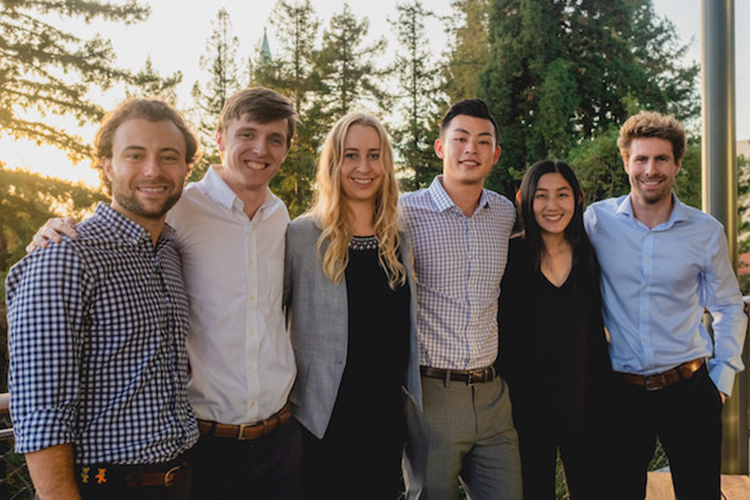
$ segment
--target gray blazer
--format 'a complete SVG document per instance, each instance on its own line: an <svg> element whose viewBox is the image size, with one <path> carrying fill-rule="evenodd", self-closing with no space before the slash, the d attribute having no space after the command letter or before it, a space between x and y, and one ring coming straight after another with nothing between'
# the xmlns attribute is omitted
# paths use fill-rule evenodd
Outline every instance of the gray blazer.
<svg viewBox="0 0 750 500"><path fill-rule="evenodd" d="M347 359L348 337L347 291L345 281L335 286L323 272L321 260L318 256L317 242L321 232L310 215L297 218L289 224L286 237L284 296L288 332L294 349L297 367L297 377L289 397L294 416L314 435L322 440L330 420ZM412 279L413 273L407 240L401 233L401 260L406 267L411 296L411 310L410 353L407 370L405 390L421 410L421 383L419 371L418 344L416 328L416 286Z"/></svg>

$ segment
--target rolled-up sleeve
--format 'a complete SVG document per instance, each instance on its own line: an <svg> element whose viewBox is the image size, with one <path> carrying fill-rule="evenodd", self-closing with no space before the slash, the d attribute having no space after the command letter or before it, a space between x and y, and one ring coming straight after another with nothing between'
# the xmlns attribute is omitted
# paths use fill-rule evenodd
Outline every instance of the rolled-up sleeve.
<svg viewBox="0 0 750 500"><path fill-rule="evenodd" d="M84 304L86 274L76 253L70 245L61 243L29 255L10 270L6 283L8 311L10 364L9 371L9 387L11 394L11 417L13 421L17 453L25 453L75 441L79 396L82 344L82 325L86 322Z"/></svg>

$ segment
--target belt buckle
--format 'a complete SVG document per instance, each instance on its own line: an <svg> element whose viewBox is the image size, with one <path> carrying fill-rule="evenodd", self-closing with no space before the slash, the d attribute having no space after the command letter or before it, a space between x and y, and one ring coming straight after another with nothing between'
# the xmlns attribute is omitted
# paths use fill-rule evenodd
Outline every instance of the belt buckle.
<svg viewBox="0 0 750 500"><path fill-rule="evenodd" d="M237 438L239 440L244 440L248 439L244 436L244 431L246 428L250 428L254 426L256 424L239 424L239 428Z"/></svg>
<svg viewBox="0 0 750 500"><path fill-rule="evenodd" d="M171 487L175 480L176 473L181 469L182 465L177 465L166 472L164 478L164 486L168 488Z"/></svg>
<svg viewBox="0 0 750 500"><path fill-rule="evenodd" d="M643 380L646 390L652 392L660 390L664 387L661 386L652 386L650 383L651 380L661 377L661 375L656 375L654 376L644 376Z"/></svg>

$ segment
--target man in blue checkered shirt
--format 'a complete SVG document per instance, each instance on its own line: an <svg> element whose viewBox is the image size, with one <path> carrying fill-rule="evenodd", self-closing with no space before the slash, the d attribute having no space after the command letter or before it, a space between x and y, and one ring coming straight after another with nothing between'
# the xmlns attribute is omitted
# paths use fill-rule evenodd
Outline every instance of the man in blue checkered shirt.
<svg viewBox="0 0 750 500"><path fill-rule="evenodd" d="M24 453L39 498L187 498L189 485L184 454L198 440L198 429L186 392L188 365L185 343L188 321L188 298L183 282L180 258L173 247L174 232L165 222L166 213L180 197L187 173L197 157L197 140L180 115L165 103L157 100L136 99L125 102L106 117L95 139L95 161L102 168L113 198L111 205L99 204L94 215L78 227L79 237L32 253L11 269L6 282L9 330L11 412L18 452Z"/></svg>
<svg viewBox="0 0 750 500"><path fill-rule="evenodd" d="M430 187L401 196L403 218L413 249L418 290L417 322L420 347L424 411L410 405L407 414L410 436L406 452L405 467L408 499L459 499L458 478L472 499L521 500L521 478L517 436L512 424L510 402L507 386L495 373L493 366L498 350L497 306L508 250L508 241L515 219L515 209L509 199L483 188L483 182L500 156L498 124L479 98L454 103L442 119L440 135L435 144L435 152L443 161L443 174L434 179Z"/></svg>

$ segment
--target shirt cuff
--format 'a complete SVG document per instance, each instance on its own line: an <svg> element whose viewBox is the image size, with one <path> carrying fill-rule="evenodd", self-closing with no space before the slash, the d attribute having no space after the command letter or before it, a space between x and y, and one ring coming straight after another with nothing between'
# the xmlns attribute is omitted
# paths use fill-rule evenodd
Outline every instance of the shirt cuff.
<svg viewBox="0 0 750 500"><path fill-rule="evenodd" d="M18 422L14 422L15 448L16 453L25 453L37 451L54 446L74 442L74 434L72 430L74 419L69 411L53 408L34 411L27 415Z"/></svg>
<svg viewBox="0 0 750 500"><path fill-rule="evenodd" d="M736 375L736 372L728 366L719 363L710 368L709 374L717 389L723 393L728 397L731 396L732 390Z"/></svg>

